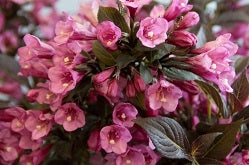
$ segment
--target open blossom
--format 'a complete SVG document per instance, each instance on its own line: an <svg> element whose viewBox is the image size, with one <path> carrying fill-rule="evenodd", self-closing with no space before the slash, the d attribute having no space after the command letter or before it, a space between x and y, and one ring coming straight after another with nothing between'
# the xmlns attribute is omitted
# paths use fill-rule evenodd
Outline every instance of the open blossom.
<svg viewBox="0 0 249 165"><path fill-rule="evenodd" d="M137 36L144 46L148 47L153 48L157 45L164 43L167 38L168 24L167 20L163 18L154 18L148 17L141 21L139 29L137 33Z"/></svg>
<svg viewBox="0 0 249 165"><path fill-rule="evenodd" d="M54 119L56 123L61 124L62 124L64 129L67 131L73 131L84 126L85 124L85 116L83 110L82 110L74 103L67 103L58 108L57 112L55 114Z"/></svg>
<svg viewBox="0 0 249 165"><path fill-rule="evenodd" d="M50 84L49 88L53 93L60 94L64 94L71 90L75 88L76 84L80 79L83 76L80 76L78 72L71 69L67 68L63 66L57 66L50 68L48 72L48 76L50 80Z"/></svg>
<svg viewBox="0 0 249 165"><path fill-rule="evenodd" d="M28 116L27 119L25 122L25 126L31 133L32 131L32 139L37 140L45 136L49 133L52 126L52 122L53 116L51 114L47 113L48 114L44 114L40 111L36 110L31 110L27 111L27 113Z"/></svg>
<svg viewBox="0 0 249 165"><path fill-rule="evenodd" d="M131 104L129 103L121 103L117 104L114 108L113 115L113 122L116 124L127 127L132 127L134 124L133 119L136 119L136 116L138 113L137 109Z"/></svg>
<svg viewBox="0 0 249 165"><path fill-rule="evenodd" d="M104 21L97 25L97 37L106 48L112 49L116 49L116 43L121 36L121 32L120 28L116 26L113 22L109 21Z"/></svg>
<svg viewBox="0 0 249 165"><path fill-rule="evenodd" d="M146 99L148 100L149 106L151 109L156 110L163 108L164 112L174 112L178 104L178 99L182 97L182 93L180 89L172 84L168 82L165 80L160 80L160 81L151 85L147 90L146 95Z"/></svg>
<svg viewBox="0 0 249 165"><path fill-rule="evenodd" d="M116 165L128 165L126 164L132 165L136 165L140 164L143 165L145 164L145 160L144 156L141 151L134 148L128 148L128 151L127 149L126 153L119 155L116 160Z"/></svg>
<svg viewBox="0 0 249 165"><path fill-rule="evenodd" d="M148 146L146 146L142 144L136 146L133 148L135 148L142 153L145 159L145 164L148 165L156 165L156 164L160 158L160 156L159 156Z"/></svg>
<svg viewBox="0 0 249 165"><path fill-rule="evenodd" d="M127 148L127 144L132 138L132 137L128 129L124 127L117 125L109 125L111 126L107 126L101 129L100 134L101 145L104 150L108 153L113 152L117 154L121 154L126 152Z"/></svg>

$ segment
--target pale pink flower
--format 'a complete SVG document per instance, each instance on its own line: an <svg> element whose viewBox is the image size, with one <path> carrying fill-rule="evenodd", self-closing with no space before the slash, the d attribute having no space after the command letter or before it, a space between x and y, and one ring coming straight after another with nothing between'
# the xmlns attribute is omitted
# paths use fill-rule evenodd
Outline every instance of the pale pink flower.
<svg viewBox="0 0 249 165"><path fill-rule="evenodd" d="M104 21L97 25L97 36L98 40L100 40L104 47L108 48L113 50L117 48L116 42L121 38L121 32L120 28L116 26L113 22L109 21Z"/></svg>
<svg viewBox="0 0 249 165"><path fill-rule="evenodd" d="M116 165L128 165L126 164L133 165L137 165L139 164L144 165L145 163L145 158L141 151L136 149L137 148L133 148L129 147L126 152L126 153L119 155L116 160Z"/></svg>
<svg viewBox="0 0 249 165"><path fill-rule="evenodd" d="M148 101L149 105L149 107L153 110L157 110L162 108L165 113L167 112L171 112L175 111L176 107L177 107L179 98L183 97L182 96L182 93L180 89L172 84L168 82L165 80L161 80L158 82L153 84L147 89L146 96L146 100Z"/></svg>
<svg viewBox="0 0 249 165"><path fill-rule="evenodd" d="M152 9L150 13L150 17L154 18L163 17L165 13L165 9L164 5L155 5Z"/></svg>
<svg viewBox="0 0 249 165"><path fill-rule="evenodd" d="M18 39L16 34L12 31L8 30L6 31L1 34L0 35L0 51L4 53L5 53L10 51L11 53L12 49L16 49L17 48L19 43L18 44Z"/></svg>
<svg viewBox="0 0 249 165"><path fill-rule="evenodd" d="M134 124L134 122L132 120L136 119L136 117L138 113L137 109L131 104L129 103L121 103L117 104L114 108L113 115L112 113L113 121L114 123L122 126L128 127L132 127Z"/></svg>
<svg viewBox="0 0 249 165"><path fill-rule="evenodd" d="M37 150L41 145L42 147L43 140L45 139L41 138L36 140L32 139L32 133L27 130L25 130L21 132L21 136L19 142L19 147L23 149L31 149L32 151Z"/></svg>
<svg viewBox="0 0 249 165"><path fill-rule="evenodd" d="M113 152L117 154L121 154L126 152L127 148L127 144L132 138L132 137L128 129L124 127L117 125L109 125L111 126L107 126L101 129L100 134L101 145L104 150L108 153Z"/></svg>
<svg viewBox="0 0 249 165"><path fill-rule="evenodd" d="M75 103L67 103L58 108L57 112L55 114L54 119L56 123L63 125L63 127L65 130L70 132L82 127L85 125L85 116L83 110L78 107Z"/></svg>
<svg viewBox="0 0 249 165"><path fill-rule="evenodd" d="M134 8L142 7L142 6L150 3L152 1L150 0L120 0L120 1L123 5L128 6Z"/></svg>
<svg viewBox="0 0 249 165"><path fill-rule="evenodd" d="M154 18L148 17L146 18L140 22L140 26L136 36L137 36L144 46L148 47L153 48L158 45L162 43L164 43L167 38L168 24L167 20L163 18Z"/></svg>

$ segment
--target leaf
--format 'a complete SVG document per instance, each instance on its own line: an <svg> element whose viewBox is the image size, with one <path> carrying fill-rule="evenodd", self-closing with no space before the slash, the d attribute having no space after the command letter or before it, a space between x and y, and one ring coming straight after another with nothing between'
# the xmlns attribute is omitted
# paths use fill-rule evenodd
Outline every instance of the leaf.
<svg viewBox="0 0 249 165"><path fill-rule="evenodd" d="M233 116L233 121L237 121L241 119L245 120L249 119L249 105L247 106L238 112L238 113Z"/></svg>
<svg viewBox="0 0 249 165"><path fill-rule="evenodd" d="M216 104L222 114L223 117L228 117L229 114L228 113L227 107L225 105L224 101L221 96L217 89L212 85L208 83L203 81L195 80L196 83L203 92L206 95L212 98L212 99Z"/></svg>
<svg viewBox="0 0 249 165"><path fill-rule="evenodd" d="M207 41L205 30L203 26L202 25L199 29L199 30L196 36L197 37L197 41L196 46L198 48L204 45Z"/></svg>
<svg viewBox="0 0 249 165"><path fill-rule="evenodd" d="M242 109L243 107L243 106L236 96L232 93L227 93L227 100L229 108L231 112L232 113L236 112Z"/></svg>
<svg viewBox="0 0 249 165"><path fill-rule="evenodd" d="M108 50L106 50L99 41L94 41L93 44L93 51L98 60L102 62L104 64L108 66L116 65L115 64L115 60L112 55Z"/></svg>
<svg viewBox="0 0 249 165"><path fill-rule="evenodd" d="M213 133L211 133L202 135L197 138L192 144L192 148L191 155L195 156L202 155L211 145L214 141L216 137L222 134L223 133L217 132Z"/></svg>
<svg viewBox="0 0 249 165"><path fill-rule="evenodd" d="M243 72L242 72L238 79L237 79L233 82L232 87L234 90L234 94L242 104L248 97L249 95L249 83L246 73L246 71L245 71Z"/></svg>
<svg viewBox="0 0 249 165"><path fill-rule="evenodd" d="M232 149L235 143L236 137L242 123L242 121L240 120L229 124L224 124L221 126L225 126L225 130L224 130L222 135L218 136L220 137L216 139L213 144L203 155L203 157L211 158L220 160L225 158L229 153Z"/></svg>
<svg viewBox="0 0 249 165"><path fill-rule="evenodd" d="M111 21L117 26L121 29L122 33L123 32L129 33L130 31L130 30L127 24L125 19L118 10L112 7L102 7L102 5L99 9L97 16L98 16L98 22L100 23L104 21Z"/></svg>
<svg viewBox="0 0 249 165"><path fill-rule="evenodd" d="M197 80L201 80L201 78L197 75L189 71L184 70L173 67L168 68L164 67L163 69L163 73L168 77L174 79L185 81Z"/></svg>
<svg viewBox="0 0 249 165"><path fill-rule="evenodd" d="M125 67L130 63L134 61L134 60L130 55L126 54L120 54L117 58L116 60L117 66L121 69Z"/></svg>
<svg viewBox="0 0 249 165"><path fill-rule="evenodd" d="M247 56L238 56L238 58L236 60L234 65L236 73L237 74L241 72L246 69L249 64L249 57Z"/></svg>
<svg viewBox="0 0 249 165"><path fill-rule="evenodd" d="M187 137L184 131L180 125L174 120L170 118L164 117L151 117L149 118L143 118L137 119L136 118L135 123L139 125L144 129L145 129L156 148L159 153L163 156L168 158L177 159L185 158L186 159L190 159L189 155L190 147Z"/></svg>
<svg viewBox="0 0 249 165"><path fill-rule="evenodd" d="M199 158L201 159L197 159L198 163L201 165L223 165L223 162L220 161L215 159L205 158Z"/></svg>
<svg viewBox="0 0 249 165"><path fill-rule="evenodd" d="M141 62L140 67L140 74L144 80L147 84L151 82L152 82L152 78L153 78L151 73L149 69L147 68L143 62Z"/></svg>
<svg viewBox="0 0 249 165"><path fill-rule="evenodd" d="M20 66L17 61L13 58L4 54L0 54L0 70L6 74L8 76L9 76L15 80L21 83L21 84L25 84L25 85L29 86L29 84L26 78L19 76L18 75L18 71L19 73Z"/></svg>

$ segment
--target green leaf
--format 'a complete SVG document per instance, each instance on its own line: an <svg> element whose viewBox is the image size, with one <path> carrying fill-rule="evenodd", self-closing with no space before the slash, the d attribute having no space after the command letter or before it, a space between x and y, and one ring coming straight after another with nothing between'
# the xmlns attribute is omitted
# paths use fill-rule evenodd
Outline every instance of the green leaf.
<svg viewBox="0 0 249 165"><path fill-rule="evenodd" d="M142 61L140 64L140 74L144 80L147 84L151 82L152 82L153 77L152 76L151 72L150 71L145 65Z"/></svg>
<svg viewBox="0 0 249 165"><path fill-rule="evenodd" d="M184 70L173 67L168 68L164 67L163 69L163 73L168 77L174 79L185 81L197 80L201 80L201 78L197 75L189 71Z"/></svg>
<svg viewBox="0 0 249 165"><path fill-rule="evenodd" d="M237 74L241 72L246 69L249 64L249 57L247 56L235 56L237 57L234 65L236 73Z"/></svg>
<svg viewBox="0 0 249 165"><path fill-rule="evenodd" d="M116 60L117 66L121 69L125 67L130 63L134 61L134 60L130 55L126 54L120 54L117 58Z"/></svg>
<svg viewBox="0 0 249 165"><path fill-rule="evenodd" d="M246 73L246 71L244 71L239 77L239 78L234 81L232 85L232 87L234 90L234 94L242 104L248 97L249 95L249 83Z"/></svg>
<svg viewBox="0 0 249 165"><path fill-rule="evenodd" d="M118 10L112 7L102 7L102 5L99 9L97 16L98 16L98 22L100 23L104 21L111 21L117 26L121 29L122 33L123 32L129 33L130 31L130 30L127 24L125 19Z"/></svg>
<svg viewBox="0 0 249 165"><path fill-rule="evenodd" d="M233 116L233 121L236 121L241 119L245 120L249 119L249 105L247 106L241 110L236 114Z"/></svg>
<svg viewBox="0 0 249 165"><path fill-rule="evenodd" d="M235 143L236 137L242 123L242 121L240 120L229 124L224 124L221 126L225 126L225 130L224 130L222 135L221 135L215 140L213 144L203 155L203 157L211 158L220 160L225 158L229 153L232 149Z"/></svg>
<svg viewBox="0 0 249 165"><path fill-rule="evenodd" d="M220 111L223 117L228 117L229 115L227 108L225 105L224 101L221 96L217 89L212 85L207 82L196 80L195 81L196 83L205 95L211 98L212 98L212 99L216 104Z"/></svg>
<svg viewBox="0 0 249 165"><path fill-rule="evenodd" d="M111 53L107 50L102 45L99 41L94 41L93 44L93 52L99 61L108 66L110 66L115 65L115 60Z"/></svg>
<svg viewBox="0 0 249 165"><path fill-rule="evenodd" d="M201 159L197 159L198 163L201 165L223 165L223 162L220 161L215 159L205 158L199 158Z"/></svg>
<svg viewBox="0 0 249 165"><path fill-rule="evenodd" d="M223 133L218 132L214 132L216 133L210 133L199 136L192 144L192 148L191 155L193 156L197 156L201 155L207 151L207 150L211 145L214 141L216 137L222 134Z"/></svg>
<svg viewBox="0 0 249 165"><path fill-rule="evenodd" d="M185 158L190 160L189 154L190 148L190 146L186 135L182 127L174 120L170 118L164 117L151 117L149 118L143 118L137 119L136 118L135 123L139 125L144 129L145 129L156 148L159 153L163 156L168 158L177 159Z"/></svg>
<svg viewBox="0 0 249 165"><path fill-rule="evenodd" d="M243 108L243 106L237 97L232 93L227 93L227 100L229 108L232 114L233 113L239 111Z"/></svg>

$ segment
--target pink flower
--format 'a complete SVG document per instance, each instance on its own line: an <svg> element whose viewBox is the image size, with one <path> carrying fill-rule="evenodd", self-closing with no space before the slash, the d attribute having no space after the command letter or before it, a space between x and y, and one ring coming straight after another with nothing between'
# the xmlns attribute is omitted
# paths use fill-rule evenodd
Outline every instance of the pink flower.
<svg viewBox="0 0 249 165"><path fill-rule="evenodd" d="M32 89L28 91L27 95L26 95L28 100L31 102L37 101L40 104L48 104L50 107L52 111L54 111L61 105L64 95L60 94L56 94L50 91L49 88L48 83L38 83L36 89Z"/></svg>
<svg viewBox="0 0 249 165"><path fill-rule="evenodd" d="M149 87L146 93L146 99L148 100L149 106L152 110L157 110L161 108L165 111L164 112L174 112L178 104L178 99L182 97L182 93L180 89L172 84L168 82L165 80L160 80L160 81L150 86Z"/></svg>
<svg viewBox="0 0 249 165"><path fill-rule="evenodd" d="M25 122L27 118L27 114L25 110L23 108L17 107L13 107L5 110L6 114L11 115L9 116L13 116L13 118L11 122L11 130L15 132L19 132L23 130L25 127Z"/></svg>
<svg viewBox="0 0 249 165"><path fill-rule="evenodd" d="M156 165L156 164L160 158L160 156L159 156L148 146L140 144L140 145L135 146L134 148L135 148L143 154L145 160L145 164L148 165Z"/></svg>
<svg viewBox="0 0 249 165"><path fill-rule="evenodd" d="M131 97L135 97L136 96L136 92L135 87L132 81L130 80L127 81L126 92L126 96Z"/></svg>
<svg viewBox="0 0 249 165"><path fill-rule="evenodd" d="M3 160L7 161L11 161L15 160L18 156L18 149L17 151L18 145L18 140L16 136L12 135L9 129L2 129L0 133L0 156L1 156Z"/></svg>
<svg viewBox="0 0 249 165"><path fill-rule="evenodd" d="M136 36L137 36L144 46L148 47L153 48L157 45L164 43L167 38L168 24L167 20L166 20L163 18L154 18L148 17L141 21L139 29Z"/></svg>
<svg viewBox="0 0 249 165"><path fill-rule="evenodd" d="M169 21L171 21L175 19L183 13L188 11L192 9L193 6L192 5L188 5L188 0L171 0L171 4L170 5L167 9L165 13L164 18L168 20Z"/></svg>
<svg viewBox="0 0 249 165"><path fill-rule="evenodd" d="M19 43L18 44L18 39L16 34L12 31L8 30L6 31L0 35L0 51L4 52L2 53L10 52L13 50L11 49L15 49L17 48Z"/></svg>
<svg viewBox="0 0 249 165"><path fill-rule="evenodd" d="M26 121L25 122L25 126L31 133L32 131L32 139L37 140L47 135L48 135L49 132L52 126L52 122L53 116L50 114L44 114L40 111L36 110L31 110L27 111L28 116Z"/></svg>
<svg viewBox="0 0 249 165"><path fill-rule="evenodd" d="M116 160L116 165L128 165L126 164L132 165L136 165L140 164L143 165L145 164L145 160L144 156L141 151L138 150L134 148L128 148L126 152L126 153L119 155Z"/></svg>
<svg viewBox="0 0 249 165"><path fill-rule="evenodd" d="M74 103L67 103L58 108L58 109L54 117L55 122L62 125L65 130L70 132L82 127L85 125L85 116L83 110L82 110Z"/></svg>
<svg viewBox="0 0 249 165"><path fill-rule="evenodd" d="M121 38L121 32L120 28L116 26L113 22L109 21L104 21L97 25L97 37L105 47L113 50L117 48L116 42Z"/></svg>
<svg viewBox="0 0 249 165"><path fill-rule="evenodd" d="M19 147L23 149L31 149L32 151L37 150L41 145L42 147L43 140L45 140L41 138L36 140L32 139L32 133L27 130L21 132L21 136L19 142Z"/></svg>
<svg viewBox="0 0 249 165"><path fill-rule="evenodd" d="M165 13L165 9L164 5L155 5L152 9L150 13L150 17L154 18L163 17Z"/></svg>
<svg viewBox="0 0 249 165"><path fill-rule="evenodd" d="M195 12L188 12L179 23L177 27L178 31L180 29L184 29L194 26L198 23L200 18L199 19L199 14Z"/></svg>
<svg viewBox="0 0 249 165"><path fill-rule="evenodd" d="M128 129L124 127L117 125L112 125L102 128L102 130L100 132L100 136L101 144L102 148L108 153L113 152L117 154L121 154L126 152L127 148L127 144L132 138L132 137Z"/></svg>
<svg viewBox="0 0 249 165"><path fill-rule="evenodd" d="M3 29L5 24L5 18L3 14L1 12L0 15L0 33Z"/></svg>
<svg viewBox="0 0 249 165"><path fill-rule="evenodd" d="M120 0L120 1L123 5L128 6L134 8L142 7L142 6L150 3L152 1L150 0Z"/></svg>
<svg viewBox="0 0 249 165"><path fill-rule="evenodd" d="M197 42L197 36L196 38L195 34L189 32L184 30L176 30L172 32L170 36L167 40L168 42L177 46L185 48L186 47L190 47L194 46Z"/></svg>
<svg viewBox="0 0 249 165"><path fill-rule="evenodd" d="M138 92L142 92L145 91L146 87L146 84L143 78L136 72L134 72L134 85L135 87Z"/></svg>
<svg viewBox="0 0 249 165"><path fill-rule="evenodd" d="M48 76L50 80L50 84L49 88L51 91L52 92L56 94L64 94L71 90L75 88L76 84L81 78L83 76L80 76L78 72L71 69L67 68L63 66L57 66L50 68L48 71Z"/></svg>
<svg viewBox="0 0 249 165"><path fill-rule="evenodd" d="M112 113L113 118L113 122L116 124L127 127L132 127L134 124L133 119L136 119L136 116L138 113L137 109L131 104L129 103L121 103L117 104L114 108L113 115Z"/></svg>

